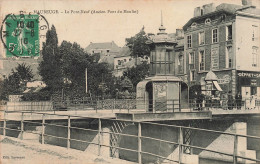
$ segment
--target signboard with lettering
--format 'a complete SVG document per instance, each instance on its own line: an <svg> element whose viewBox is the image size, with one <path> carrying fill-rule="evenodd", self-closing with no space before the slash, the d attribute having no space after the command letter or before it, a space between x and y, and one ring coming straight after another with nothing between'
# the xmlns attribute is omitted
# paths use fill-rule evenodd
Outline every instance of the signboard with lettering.
<svg viewBox="0 0 260 164"><path fill-rule="evenodd" d="M9 95L9 101L11 102L15 102L22 101L22 99L21 99L23 95Z"/></svg>
<svg viewBox="0 0 260 164"><path fill-rule="evenodd" d="M214 47L212 48L211 49L211 68L214 69L219 69L219 48L218 47Z"/></svg>
<svg viewBox="0 0 260 164"><path fill-rule="evenodd" d="M260 72L256 72L242 71L237 71L237 76L239 77L254 78L260 78Z"/></svg>
<svg viewBox="0 0 260 164"><path fill-rule="evenodd" d="M224 76L219 78L218 81L219 84L226 84L230 83L231 79L230 75L227 74L225 75Z"/></svg>

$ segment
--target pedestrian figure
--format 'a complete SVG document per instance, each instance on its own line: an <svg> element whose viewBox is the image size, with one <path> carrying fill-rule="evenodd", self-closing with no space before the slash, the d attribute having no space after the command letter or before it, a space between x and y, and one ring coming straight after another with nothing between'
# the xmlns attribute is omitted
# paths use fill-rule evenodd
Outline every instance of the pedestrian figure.
<svg viewBox="0 0 260 164"><path fill-rule="evenodd" d="M230 90L228 93L228 109L231 110L233 109L233 98Z"/></svg>
<svg viewBox="0 0 260 164"><path fill-rule="evenodd" d="M255 109L255 105L256 97L257 96L253 95L250 97L250 109Z"/></svg>
<svg viewBox="0 0 260 164"><path fill-rule="evenodd" d="M250 101L250 98L248 94L248 92L246 92L246 96L245 97L247 98L245 99L245 109L250 109L251 106L251 101ZM249 97L249 98L248 97Z"/></svg>
<svg viewBox="0 0 260 164"><path fill-rule="evenodd" d="M223 92L222 97L221 95L222 102L222 106L224 110L227 110L227 105L228 97L226 92Z"/></svg>
<svg viewBox="0 0 260 164"><path fill-rule="evenodd" d="M199 94L198 97L197 101L198 105L198 109L199 111L202 110L202 106L203 100L204 98L202 94Z"/></svg>
<svg viewBox="0 0 260 164"><path fill-rule="evenodd" d="M240 92L238 92L235 98L236 100L236 105L237 109L239 109L240 111L242 104L242 96Z"/></svg>
<svg viewBox="0 0 260 164"><path fill-rule="evenodd" d="M199 108L198 99L198 94L199 93L195 92L194 105L195 103L194 108L196 110L200 109Z"/></svg>

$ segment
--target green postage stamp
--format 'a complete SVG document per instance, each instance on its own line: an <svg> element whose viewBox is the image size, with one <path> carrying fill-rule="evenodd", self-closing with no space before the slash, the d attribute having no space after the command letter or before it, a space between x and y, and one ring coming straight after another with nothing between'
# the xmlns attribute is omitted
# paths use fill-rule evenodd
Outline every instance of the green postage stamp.
<svg viewBox="0 0 260 164"><path fill-rule="evenodd" d="M18 57L24 57L29 56L27 57L39 56L40 54L40 43L39 39L40 35L40 30L44 30L48 28L46 24L42 26L40 26L40 20L45 20L41 15L33 14L35 15L28 14L24 14L20 13L19 15L12 14L8 14L5 18L2 25L1 30L1 39L6 49L6 57L11 57L15 56Z"/></svg>

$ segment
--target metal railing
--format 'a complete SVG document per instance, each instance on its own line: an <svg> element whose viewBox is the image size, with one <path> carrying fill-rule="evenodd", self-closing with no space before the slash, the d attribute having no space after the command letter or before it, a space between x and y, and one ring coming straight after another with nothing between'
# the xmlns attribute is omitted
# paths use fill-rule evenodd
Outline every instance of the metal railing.
<svg viewBox="0 0 260 164"><path fill-rule="evenodd" d="M25 131L24 126L25 123L41 125L41 133L33 132L26 132L36 134L41 136L41 143L45 145L46 137L52 137L58 139L62 139L67 141L66 147L69 149L71 148L71 142L74 141L85 143L98 146L98 155L101 156L101 148L105 147L137 153L137 158L139 164L143 163L143 157L145 154L156 158L178 163L180 164L182 161L182 157L184 153L183 148L188 147L209 152L214 153L225 155L233 158L233 163L236 164L238 163L238 159L248 160L256 162L260 162L260 159L256 159L243 156L238 154L238 139L239 137L255 139L260 139L260 137L256 136L245 135L205 129L189 127L173 125L155 123L147 122L141 122L121 120L117 120L102 118L93 118L97 120L97 125L98 125L96 129L84 128L80 127L72 126L71 119L89 119L92 117L86 117L70 115L50 114L46 113L34 112L33 114L41 116L41 122L36 122L30 121L25 119L27 114L31 112L7 111L1 111L4 112L4 118L1 119L1 122L3 122L3 126L0 127L4 136L8 136L6 131L16 131L20 133L20 139L23 139L23 135ZM183 130L185 129L194 130L199 132L214 133L221 135L228 135L234 137L234 142L233 153L229 153L227 152L214 150L203 147L193 145L185 144L183 140ZM142 142L146 139L153 141L157 141L178 147L178 159L174 159L150 152L142 150ZM170 128L174 128L178 136L177 141L172 141L143 135L143 126L148 126L158 126L161 128L166 127ZM137 149L131 149L113 145L104 144L102 138L104 134L117 135L137 138L138 145ZM102 125L109 121L119 121L123 122L128 123L137 127L137 134L128 134L117 131L105 131L101 128L104 126ZM98 137L97 142L83 140L77 139L71 137L71 133L72 129L96 132ZM46 133L46 126L50 126L61 127L66 129L67 133L66 137L63 137L55 135L51 135ZM16 129L11 128L7 127L8 121L18 121L16 120L7 119L7 114L16 114L20 114L20 127ZM66 125L55 124L46 122L47 116L52 116L61 117L66 120Z"/></svg>
<svg viewBox="0 0 260 164"><path fill-rule="evenodd" d="M192 110L200 110L209 109L207 110L214 109L218 109L231 110L235 109L240 110L247 110L256 109L260 109L260 100L258 99L234 99L230 100L226 99L204 99L199 101L196 99L190 99L189 102L189 108Z"/></svg>
<svg viewBox="0 0 260 164"><path fill-rule="evenodd" d="M212 110L220 110L218 109L227 110L241 110L260 109L260 99L249 99L237 100L233 99L232 101L227 99L204 99L200 101L196 99L190 99L189 102L185 105L181 104L189 101L185 100L180 101L176 99L154 100L125 99L110 99L106 100L91 101L77 100L56 101L36 102L0 102L0 110L11 111L29 111L33 113L35 111L53 111L55 114L55 111L79 111L77 110L86 111L94 111L97 113L103 110L110 110L113 114L115 109L118 112L126 112L130 113L132 111L139 110L145 112L151 112L155 113L166 112L173 112L189 111Z"/></svg>

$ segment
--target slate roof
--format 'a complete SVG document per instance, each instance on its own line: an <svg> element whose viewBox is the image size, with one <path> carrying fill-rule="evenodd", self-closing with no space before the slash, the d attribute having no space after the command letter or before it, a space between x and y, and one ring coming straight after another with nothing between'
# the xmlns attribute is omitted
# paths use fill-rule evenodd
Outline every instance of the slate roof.
<svg viewBox="0 0 260 164"><path fill-rule="evenodd" d="M110 49L111 51L118 52L120 49L114 41L110 42L96 43L91 43L85 48L85 52L86 50L87 52L94 49Z"/></svg>
<svg viewBox="0 0 260 164"><path fill-rule="evenodd" d="M208 17L213 15L219 13L223 12L231 14L235 14L240 11L250 14L252 14L260 16L260 9L258 9L254 6L250 5L251 6L245 6L233 4L221 3L223 4L221 4L217 6L215 11L205 14L204 15L191 18L183 27L183 29L185 29L193 23L191 22L193 22L198 19Z"/></svg>
<svg viewBox="0 0 260 164"><path fill-rule="evenodd" d="M131 52L130 53L130 48L126 46L125 46L121 48L120 49L119 53L115 58L130 56Z"/></svg>

